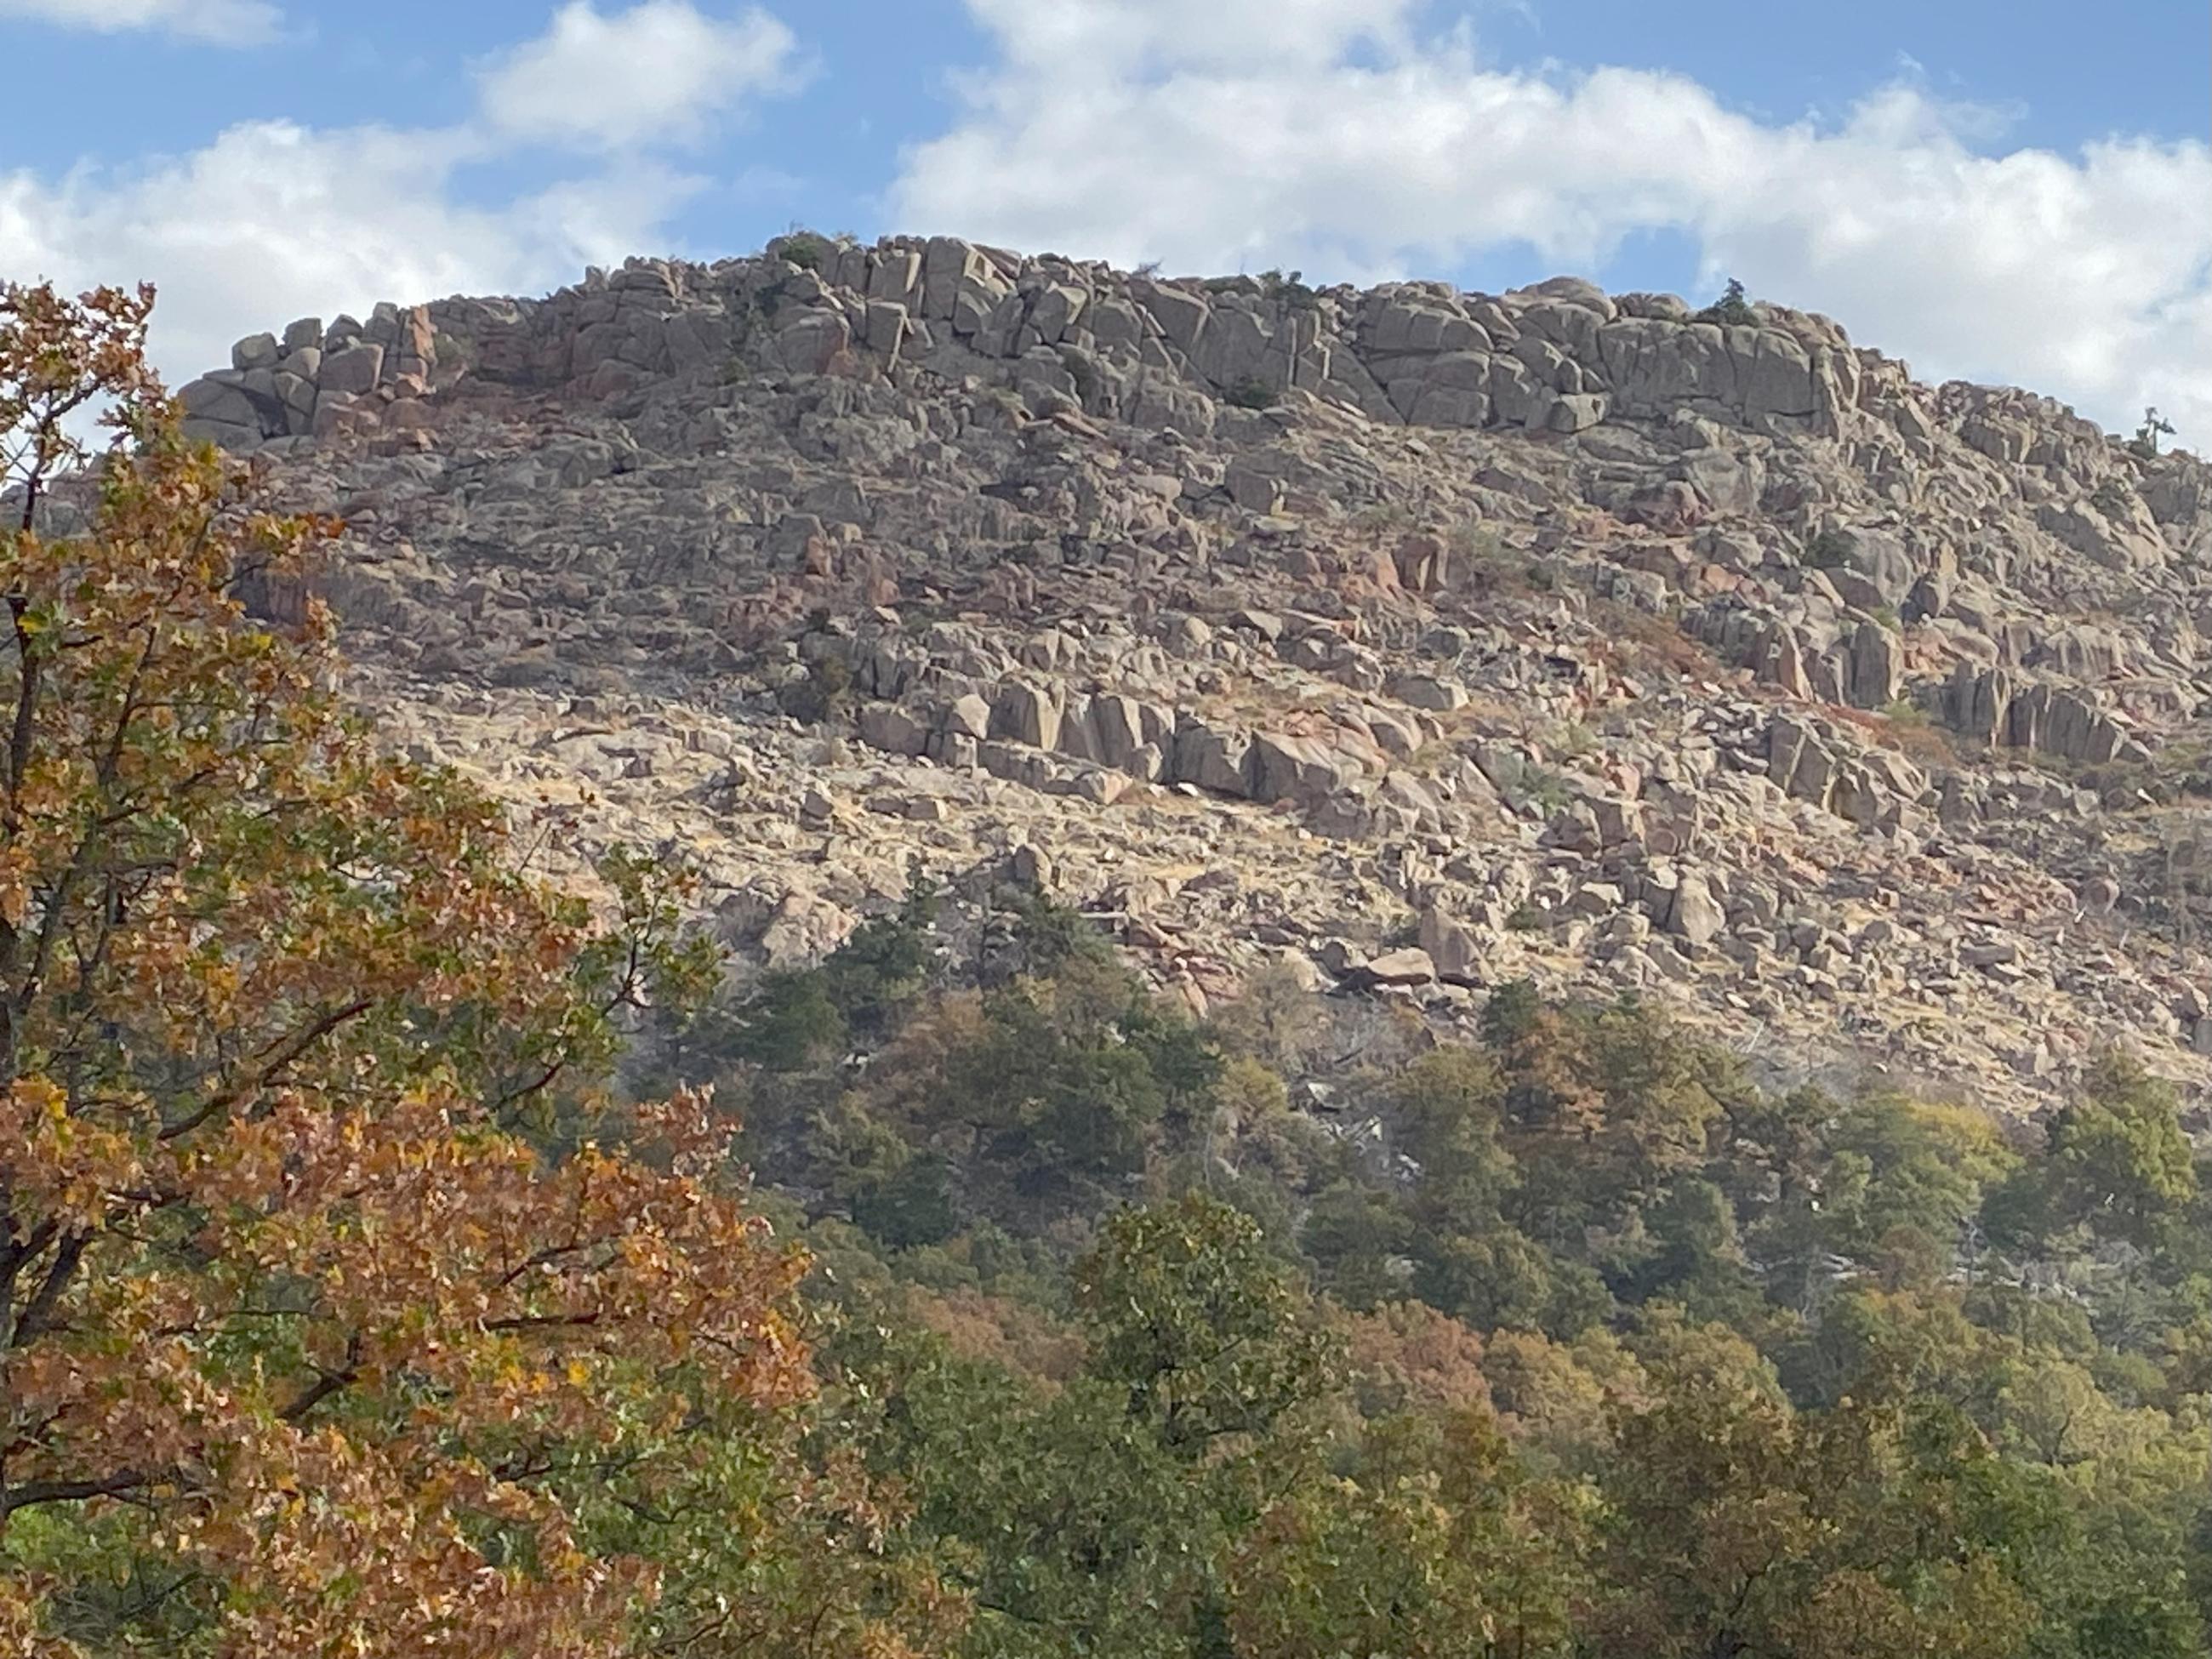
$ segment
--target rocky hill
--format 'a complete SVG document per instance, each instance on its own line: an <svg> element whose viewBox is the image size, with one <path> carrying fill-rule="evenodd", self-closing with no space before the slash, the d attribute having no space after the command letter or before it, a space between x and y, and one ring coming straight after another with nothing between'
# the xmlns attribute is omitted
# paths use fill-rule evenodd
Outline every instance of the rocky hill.
<svg viewBox="0 0 2212 1659"><path fill-rule="evenodd" d="M2195 806L2212 684L2212 466L2136 453L2053 402L2016 391L1923 384L1824 318L1763 305L1707 321L1673 295L1610 295L1568 277L1495 296L1426 283L1316 290L1282 276L1186 281L932 238L858 246L799 235L714 266L640 259L543 300L460 299L254 337L183 394L196 432L262 459L285 501L343 515L349 530L319 586L344 619L362 696L404 742L567 828L550 867L614 838L687 852L726 939L752 963L813 959L923 871L967 892L1007 878L1047 885L1113 929L1150 973L1203 1007L1268 963L1450 1025L1504 981L1667 1000L1778 1069L1881 1070L1914 1087L2027 1112L2058 1098L2100 1044L2123 1042L2200 1100L2212 1079L2211 846ZM271 586L254 602L282 615L306 595Z"/></svg>

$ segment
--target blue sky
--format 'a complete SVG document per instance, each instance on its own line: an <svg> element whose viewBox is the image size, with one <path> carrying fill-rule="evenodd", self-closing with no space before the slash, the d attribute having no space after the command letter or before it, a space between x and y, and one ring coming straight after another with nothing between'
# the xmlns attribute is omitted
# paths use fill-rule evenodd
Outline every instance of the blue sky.
<svg viewBox="0 0 2212 1659"><path fill-rule="evenodd" d="M1316 278L1438 276L1492 289L1574 269L1610 285L1701 292L1732 271L1760 295L1827 312L1924 373L2021 380L2118 425L2149 400L2212 428L2212 12L2199 0L2137 0L2096 16L2058 0L1860 0L1851 6L1723 0L1664 7L1638 0L384 0L373 9L319 0L0 0L0 61L25 64L0 140L0 275L83 282L150 276L164 286L163 360L179 373L295 309L329 311L466 288L545 289L621 252L744 252L794 222L862 234L943 230L1185 270L1297 264Z"/></svg>

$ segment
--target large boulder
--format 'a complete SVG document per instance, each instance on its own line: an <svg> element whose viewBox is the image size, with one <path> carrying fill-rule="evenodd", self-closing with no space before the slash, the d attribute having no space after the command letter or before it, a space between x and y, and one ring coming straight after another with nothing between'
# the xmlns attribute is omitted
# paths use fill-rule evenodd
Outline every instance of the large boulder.
<svg viewBox="0 0 2212 1659"><path fill-rule="evenodd" d="M1432 984L1437 977L1437 966L1426 951L1416 946L1391 951L1355 967L1349 976L1355 985L1368 987L1417 987Z"/></svg>
<svg viewBox="0 0 2212 1659"><path fill-rule="evenodd" d="M1710 945L1726 930L1726 912L1712 893L1705 876L1693 871L1680 875L1664 923L1669 933L1699 949Z"/></svg>
<svg viewBox="0 0 2212 1659"><path fill-rule="evenodd" d="M1863 709L1882 709L1899 700L1903 686L1904 662L1902 642L1895 633L1872 619L1861 623L1851 636L1849 655L1849 702Z"/></svg>
<svg viewBox="0 0 2212 1659"><path fill-rule="evenodd" d="M1814 726L1786 713L1775 718L1769 732L1769 778L1787 795L1826 809L1830 804L1837 776L1837 760Z"/></svg>
<svg viewBox="0 0 2212 1659"><path fill-rule="evenodd" d="M954 322L959 301L965 295L981 309L995 303L1005 285L988 259L970 244L952 237L936 237L927 241L922 258L921 313L928 320Z"/></svg>
<svg viewBox="0 0 2212 1659"><path fill-rule="evenodd" d="M191 420L205 424L250 427L259 430L261 407L240 384L219 382L209 378L190 382L179 394L185 416Z"/></svg>
<svg viewBox="0 0 2212 1659"><path fill-rule="evenodd" d="M241 371L275 367L282 354L276 337L270 333L264 332L247 337L235 343L232 349L232 366L234 370Z"/></svg>
<svg viewBox="0 0 2212 1659"><path fill-rule="evenodd" d="M939 728L946 734L981 740L989 737L993 714L992 705L980 695L970 693L957 697L945 708Z"/></svg>
<svg viewBox="0 0 2212 1659"><path fill-rule="evenodd" d="M1352 788L1364 775L1365 769L1358 759L1318 738L1262 733L1253 740L1253 798L1264 802L1288 800L1304 807L1316 805Z"/></svg>
<svg viewBox="0 0 2212 1659"><path fill-rule="evenodd" d="M323 392L358 396L374 392L380 376L385 356L384 346L372 343L362 343L344 346L324 356L317 384Z"/></svg>
<svg viewBox="0 0 2212 1659"><path fill-rule="evenodd" d="M1738 354L1736 376L1741 405L1747 415L1812 416L1819 406L1811 359L1804 346L1787 333L1773 329L1760 329L1755 334L1748 358Z"/></svg>
<svg viewBox="0 0 2212 1659"><path fill-rule="evenodd" d="M775 356L787 372L794 374L820 374L833 372L848 359L853 344L853 331L842 311L828 307L806 308L782 322L775 337Z"/></svg>
<svg viewBox="0 0 2212 1659"><path fill-rule="evenodd" d="M1168 342L1186 355L1194 352L1206 330L1212 309L1206 297L1177 286L1140 281L1132 285L1133 298L1149 313Z"/></svg>
<svg viewBox="0 0 2212 1659"><path fill-rule="evenodd" d="M920 756L927 750L929 734L928 726L907 710L895 704L878 703L864 708L860 716L859 731L861 739L871 746L891 754L908 757Z"/></svg>
<svg viewBox="0 0 2212 1659"><path fill-rule="evenodd" d="M1172 762L1173 780L1217 793L1242 799L1253 794L1252 740L1248 734L1212 726L1194 716L1188 719L1175 735Z"/></svg>
<svg viewBox="0 0 2212 1659"><path fill-rule="evenodd" d="M1469 985L1478 984L1484 948L1475 931L1431 906L1424 911L1419 921L1419 945L1431 958L1437 976L1446 982Z"/></svg>
<svg viewBox="0 0 2212 1659"><path fill-rule="evenodd" d="M1125 695L1103 694L1091 700L1091 725L1096 745L1096 758L1103 764L1126 770L1142 770L1148 776L1157 776L1162 750L1172 742L1175 721L1171 711Z"/></svg>
<svg viewBox="0 0 2212 1659"><path fill-rule="evenodd" d="M1369 353L1385 356L1419 353L1486 353L1492 349L1492 342L1480 326L1462 314L1418 296L1391 299L1378 313L1362 335L1361 347Z"/></svg>
<svg viewBox="0 0 2212 1659"><path fill-rule="evenodd" d="M1896 606L1905 600L1912 589L1919 574L1918 564L1902 541L1892 532L1873 527L1854 527L1831 531L1826 538L1826 556L1838 562L1831 577L1856 574L1869 585L1871 598L1863 595L1853 602Z"/></svg>
<svg viewBox="0 0 2212 1659"><path fill-rule="evenodd" d="M1052 750L1060 747L1063 708L1061 696L1056 690L1012 679L1001 686L993 708L991 733L1037 749Z"/></svg>

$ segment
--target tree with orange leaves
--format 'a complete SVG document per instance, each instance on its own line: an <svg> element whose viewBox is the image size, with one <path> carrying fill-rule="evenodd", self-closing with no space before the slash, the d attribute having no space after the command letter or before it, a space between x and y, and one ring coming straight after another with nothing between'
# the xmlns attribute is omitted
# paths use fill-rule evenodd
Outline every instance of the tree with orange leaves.
<svg viewBox="0 0 2212 1659"><path fill-rule="evenodd" d="M142 351L152 294L4 287L0 296L0 1645L8 1651L536 1656L796 1650L795 1628L850 1650L900 1653L954 1616L924 1568L896 1559L896 1512L804 1436L812 1374L794 1322L801 1260L749 1211L728 1175L727 1125L693 1096L647 1109L579 1111L576 1084L613 1054L620 1011L702 965L673 941L673 910L641 863L617 867L623 915L612 932L520 874L499 810L447 775L392 761L335 700L331 619L279 631L249 615L240 588L294 569L332 527L258 510L246 482L208 449L188 447ZM96 454L77 435L97 416L111 439Z"/></svg>

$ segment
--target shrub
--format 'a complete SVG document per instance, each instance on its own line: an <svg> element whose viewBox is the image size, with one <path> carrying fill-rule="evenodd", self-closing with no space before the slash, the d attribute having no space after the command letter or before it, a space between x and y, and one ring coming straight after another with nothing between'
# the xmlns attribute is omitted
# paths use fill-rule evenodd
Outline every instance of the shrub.
<svg viewBox="0 0 2212 1659"><path fill-rule="evenodd" d="M1279 399L1280 394L1278 390L1255 378L1248 377L1235 383L1224 392L1224 400L1237 407L1255 411L1271 409Z"/></svg>
<svg viewBox="0 0 2212 1659"><path fill-rule="evenodd" d="M1855 543L1848 532L1826 527L1814 535L1806 549L1804 562L1814 568L1829 570L1848 568Z"/></svg>
<svg viewBox="0 0 2212 1659"><path fill-rule="evenodd" d="M1757 325L1759 318L1747 300L1743 284L1738 279L1729 278L1720 299L1695 313L1694 320L1726 326Z"/></svg>
<svg viewBox="0 0 2212 1659"><path fill-rule="evenodd" d="M1315 309L1319 306L1319 296L1316 290L1304 283L1302 271L1293 270L1286 274L1279 270L1271 270L1261 274L1259 280L1267 297L1281 302L1294 309Z"/></svg>
<svg viewBox="0 0 2212 1659"><path fill-rule="evenodd" d="M1547 574L1540 574L1533 560L1524 552L1505 547L1497 526L1480 522L1456 526L1447 538L1454 556L1454 582L1479 595L1521 592L1550 586Z"/></svg>
<svg viewBox="0 0 2212 1659"><path fill-rule="evenodd" d="M1573 795L1560 775L1549 769L1532 765L1523 774L1522 792L1526 800L1548 814L1555 814L1565 810L1572 802Z"/></svg>
<svg viewBox="0 0 2212 1659"><path fill-rule="evenodd" d="M827 239L813 232L801 231L787 237L779 246L779 253L787 263L805 270L818 270L833 248L833 244Z"/></svg>
<svg viewBox="0 0 2212 1659"><path fill-rule="evenodd" d="M777 692L779 703L784 713L809 724L842 720L849 714L854 700L850 665L842 657L830 653L816 659L808 667L805 678L786 684Z"/></svg>

